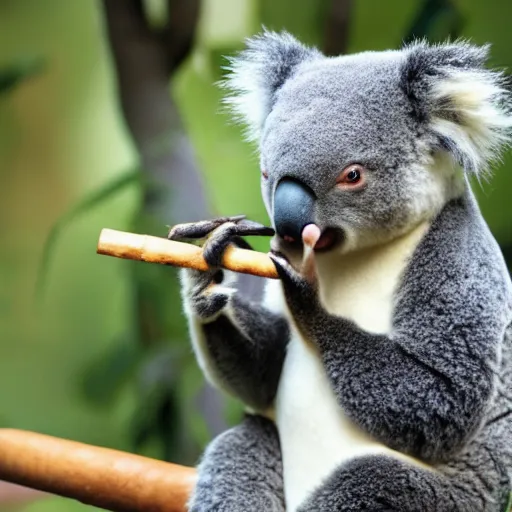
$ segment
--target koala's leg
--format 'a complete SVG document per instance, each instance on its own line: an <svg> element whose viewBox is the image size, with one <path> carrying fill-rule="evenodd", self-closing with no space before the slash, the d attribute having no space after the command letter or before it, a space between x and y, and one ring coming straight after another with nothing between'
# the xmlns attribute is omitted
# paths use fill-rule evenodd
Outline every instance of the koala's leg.
<svg viewBox="0 0 512 512"><path fill-rule="evenodd" d="M240 244L240 236L250 234L260 234L269 229L238 217L178 226L171 231L170 238L177 239L202 237L212 228L203 247L203 255L213 270L205 272L186 269L182 271L182 292L194 349L199 363L208 380L218 387L235 396L257 411L262 411L269 407L275 397L289 335L288 323L283 316L258 304L247 301L238 294L236 288L236 276L219 268L222 255L226 247L232 243Z"/></svg>
<svg viewBox="0 0 512 512"><path fill-rule="evenodd" d="M283 478L280 446L276 427L271 421L261 417L248 415L241 424L222 434L209 445L198 468L198 481L189 505L189 512L284 512Z"/></svg>
<svg viewBox="0 0 512 512"><path fill-rule="evenodd" d="M442 468L437 472L413 466L405 462L385 456L367 456L351 461L340 468L317 489L296 512L358 512L362 511L383 512L503 512L506 501L506 493L496 493L500 486L494 487L494 496L492 492L492 479L499 479L497 468L492 465L485 467L470 465L463 462Z"/></svg>

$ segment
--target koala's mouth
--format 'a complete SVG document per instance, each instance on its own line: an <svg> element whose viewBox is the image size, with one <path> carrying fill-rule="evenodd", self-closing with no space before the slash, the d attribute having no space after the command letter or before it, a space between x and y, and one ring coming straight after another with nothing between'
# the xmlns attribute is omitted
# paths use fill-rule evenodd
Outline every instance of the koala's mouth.
<svg viewBox="0 0 512 512"><path fill-rule="evenodd" d="M328 228L323 230L314 247L315 252L327 252L342 242L343 236L342 232L340 230L332 228ZM298 251L302 251L303 241L298 241L277 235L272 239L271 246L272 250L287 253L293 253Z"/></svg>
<svg viewBox="0 0 512 512"><path fill-rule="evenodd" d="M341 233L333 228L328 228L322 232L320 237L316 243L314 247L314 251L323 251L321 252L327 251L331 249L335 246L339 244L341 240Z"/></svg>

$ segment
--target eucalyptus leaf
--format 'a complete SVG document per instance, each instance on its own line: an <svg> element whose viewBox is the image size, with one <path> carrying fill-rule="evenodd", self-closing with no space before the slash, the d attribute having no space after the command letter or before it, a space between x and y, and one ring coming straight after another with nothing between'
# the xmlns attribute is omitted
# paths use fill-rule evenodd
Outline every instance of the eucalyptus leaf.
<svg viewBox="0 0 512 512"><path fill-rule="evenodd" d="M509 492L508 497L507 503L503 512L512 512L512 492Z"/></svg>
<svg viewBox="0 0 512 512"><path fill-rule="evenodd" d="M509 270L512 275L512 242L507 245L502 245L501 248L505 259Z"/></svg>
<svg viewBox="0 0 512 512"><path fill-rule="evenodd" d="M142 350L140 346L132 340L122 339L111 347L108 352L102 355L86 367L83 373L81 384L81 388L87 401L95 405L104 406L112 405L121 390L131 379L134 375L142 359Z"/></svg>
<svg viewBox="0 0 512 512"><path fill-rule="evenodd" d="M159 392L155 391L152 395L139 402L139 406L136 410L132 420L132 439L133 449L138 452L142 450L149 444L155 443L159 446L158 457L168 461L180 462L180 444L179 433L180 429L179 414L179 397L176 391L159 389Z"/></svg>
<svg viewBox="0 0 512 512"><path fill-rule="evenodd" d="M183 391L183 377L187 367L186 362L188 358L187 351L179 348L183 343L167 341L148 353L144 361L139 367L137 383L137 405L132 418L131 435L134 450L139 451L144 450L154 445L158 446L157 456L167 460L172 460L176 462L188 463L199 455L200 445L196 440L190 438L189 429L186 425L182 403Z"/></svg>
<svg viewBox="0 0 512 512"><path fill-rule="evenodd" d="M109 182L99 189L91 193L58 220L51 229L44 245L42 258L38 270L36 288L36 299L40 300L44 293L50 265L59 237L64 229L74 220L82 214L92 209L122 190L127 186L139 180L140 178L140 170L136 169L125 173L114 180Z"/></svg>
<svg viewBox="0 0 512 512"><path fill-rule="evenodd" d="M416 39L427 39L432 42L440 42L448 38L455 39L460 36L464 24L464 20L459 10L452 0L424 0L424 1L408 32L404 38L404 42L408 43Z"/></svg>
<svg viewBox="0 0 512 512"><path fill-rule="evenodd" d="M40 57L25 57L23 58L19 58L8 65L0 68L0 94L11 92L16 87L21 83L30 78L40 73L44 68L44 60Z"/></svg>

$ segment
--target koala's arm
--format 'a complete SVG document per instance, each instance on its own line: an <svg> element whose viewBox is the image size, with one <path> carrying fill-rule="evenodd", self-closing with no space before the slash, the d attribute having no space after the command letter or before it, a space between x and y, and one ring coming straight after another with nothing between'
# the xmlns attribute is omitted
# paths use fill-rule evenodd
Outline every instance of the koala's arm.
<svg viewBox="0 0 512 512"><path fill-rule="evenodd" d="M214 385L243 401L247 405L257 411L263 411L271 406L276 393L289 337L288 323L282 315L259 304L248 301L226 283L229 272L224 272L224 282L215 283L215 273L183 270L181 275L184 302L193 345L199 364L209 381Z"/></svg>
<svg viewBox="0 0 512 512"><path fill-rule="evenodd" d="M445 460L468 442L481 425L492 399L501 345L511 306L509 279L499 250L472 201L467 198L450 203L437 217L409 263L396 297L392 331L389 335L378 335L364 331L351 321L329 314L320 303L316 289L282 260L277 260L289 308L300 331L317 345L332 386L344 411L361 427L388 446L428 461Z"/></svg>

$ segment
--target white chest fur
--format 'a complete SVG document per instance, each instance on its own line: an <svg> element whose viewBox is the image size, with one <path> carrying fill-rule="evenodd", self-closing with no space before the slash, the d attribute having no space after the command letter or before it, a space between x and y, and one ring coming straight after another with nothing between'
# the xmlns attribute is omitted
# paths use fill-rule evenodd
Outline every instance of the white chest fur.
<svg viewBox="0 0 512 512"><path fill-rule="evenodd" d="M275 419L280 435L283 457L286 504L288 512L294 512L300 504L337 467L348 460L367 454L384 453L413 460L378 443L359 429L345 416L334 395L315 347L294 332L289 345L275 404ZM352 320L367 331L377 333L388 333L391 329L393 294L408 260L428 226L424 224L406 236L389 245L336 258L320 256L317 260L322 301L330 312ZM339 343L344 342L341 332Z"/></svg>

